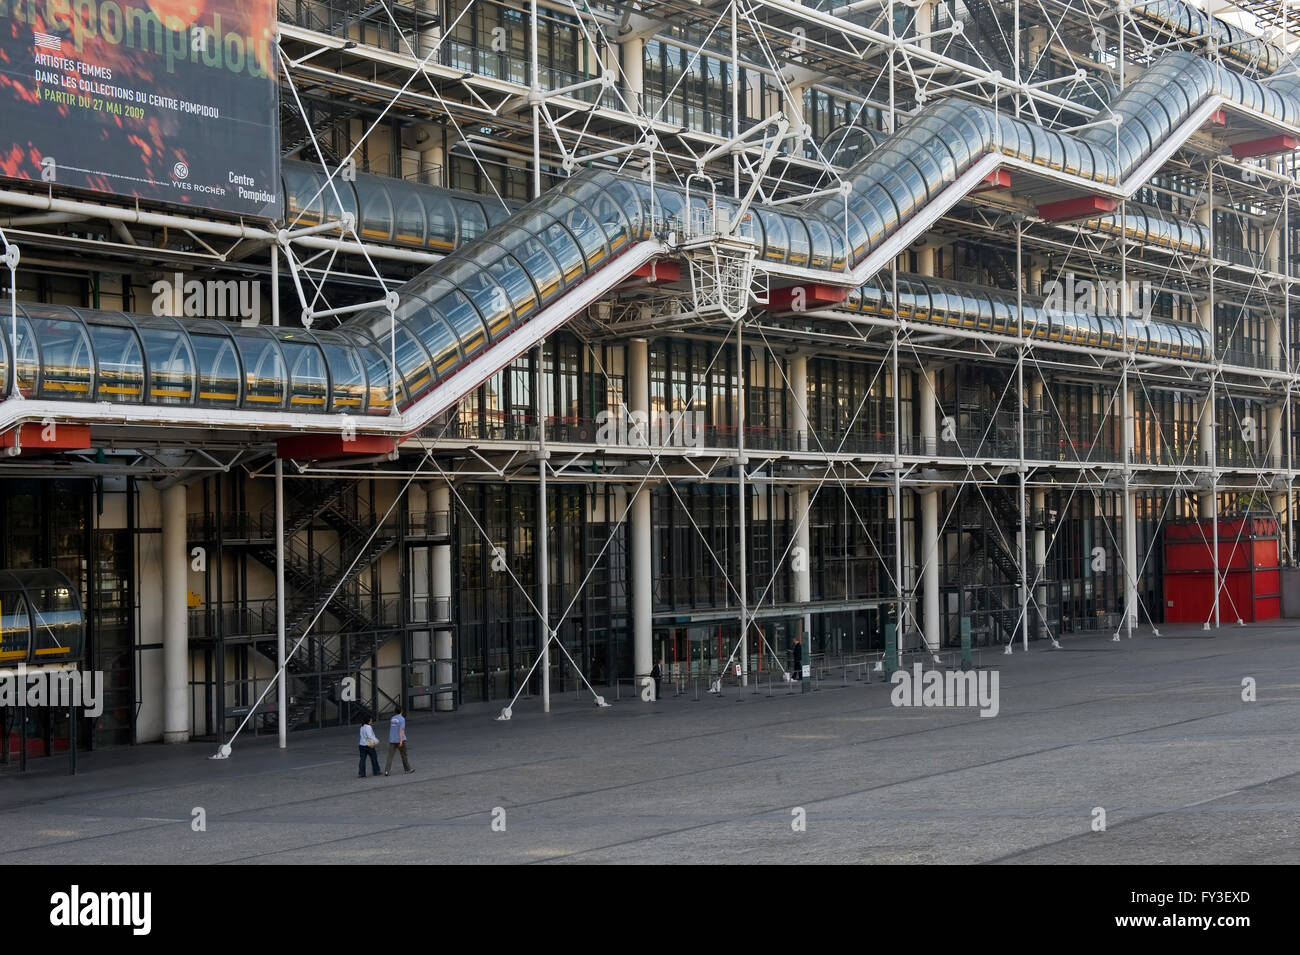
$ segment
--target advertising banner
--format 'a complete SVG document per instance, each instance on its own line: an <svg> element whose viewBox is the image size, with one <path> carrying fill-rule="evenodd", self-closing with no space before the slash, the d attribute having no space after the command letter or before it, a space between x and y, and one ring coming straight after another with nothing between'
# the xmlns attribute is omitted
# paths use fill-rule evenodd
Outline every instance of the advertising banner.
<svg viewBox="0 0 1300 955"><path fill-rule="evenodd" d="M280 217L278 105L275 52L276 11L272 0L0 0L0 176L256 217Z"/></svg>

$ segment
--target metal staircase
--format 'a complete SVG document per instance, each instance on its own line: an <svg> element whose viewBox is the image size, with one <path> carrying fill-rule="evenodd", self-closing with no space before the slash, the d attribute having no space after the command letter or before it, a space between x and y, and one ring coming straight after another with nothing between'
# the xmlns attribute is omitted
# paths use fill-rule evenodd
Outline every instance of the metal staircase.
<svg viewBox="0 0 1300 955"><path fill-rule="evenodd" d="M333 166L338 166L343 161L330 144L330 138L327 134L331 127L350 118L358 112L358 107L345 105L330 110L324 118L311 124L295 104L282 98L280 105L282 136L281 155L287 157L295 156L298 151L311 144L317 147L323 161Z"/></svg>
<svg viewBox="0 0 1300 955"><path fill-rule="evenodd" d="M338 680L357 671L392 634L384 632L383 600L362 577L398 540L396 529L377 525L373 520L363 520L347 503L355 500L356 481L302 481L286 499L284 558L286 593L286 646L291 651L311 626L310 634L285 665L296 682L287 716L289 728L311 722L323 698L336 703ZM249 552L272 571L277 566L274 536L249 541ZM298 535L316 523L337 535L338 543L325 548L311 547ZM254 646L269 659L277 658L274 641L254 641ZM371 714L360 697L350 705L353 719ZM321 674L336 674L337 678L322 679ZM268 515L263 514L262 525L266 526Z"/></svg>
<svg viewBox="0 0 1300 955"><path fill-rule="evenodd" d="M1019 284L1014 268L1008 263L1006 254L999 250L993 249L986 249L983 264L990 284L999 289L1015 290Z"/></svg>
<svg viewBox="0 0 1300 955"><path fill-rule="evenodd" d="M972 637L983 637L979 642L1005 644L1021 637L1021 611L1018 598L1021 576L1015 536L1020 526L1021 517L1014 490L985 487L980 494L973 495L959 508L958 517L962 534L962 560L958 562L956 583L971 595ZM1026 533L1033 533L1042 516L1026 514ZM1030 613L1030 636L1038 636L1038 614Z"/></svg>
<svg viewBox="0 0 1300 955"><path fill-rule="evenodd" d="M972 46L978 48L991 65L1009 75L1015 71L1010 70L1011 56L1006 38L1013 28L1010 24L1005 27L999 17L995 5L987 0L963 0L970 17L970 22L974 27L978 37L969 37Z"/></svg>

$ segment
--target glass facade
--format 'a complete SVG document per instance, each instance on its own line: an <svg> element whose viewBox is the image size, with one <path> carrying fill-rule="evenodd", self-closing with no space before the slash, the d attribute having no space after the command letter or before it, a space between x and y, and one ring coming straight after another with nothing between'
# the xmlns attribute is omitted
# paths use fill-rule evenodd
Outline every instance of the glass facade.
<svg viewBox="0 0 1300 955"><path fill-rule="evenodd" d="M103 711L97 718L83 717L76 734L80 748L129 742L135 716L134 579L129 534L96 529L96 482L90 479L8 479L0 481L0 568L0 625L0 667L76 663L81 670L103 673ZM20 758L23 739L29 756L45 756L66 750L69 737L68 713L50 708L0 708L0 762Z"/></svg>

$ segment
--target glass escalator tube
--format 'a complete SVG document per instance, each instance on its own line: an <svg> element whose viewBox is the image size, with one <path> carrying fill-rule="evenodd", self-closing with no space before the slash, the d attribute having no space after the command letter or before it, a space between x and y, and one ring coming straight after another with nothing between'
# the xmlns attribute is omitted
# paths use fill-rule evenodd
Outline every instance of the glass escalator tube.
<svg viewBox="0 0 1300 955"><path fill-rule="evenodd" d="M761 223L764 240L761 256L767 261L784 264L789 260L789 240L786 230L786 223L781 215L772 210L760 208L756 210Z"/></svg>
<svg viewBox="0 0 1300 955"><path fill-rule="evenodd" d="M992 328L996 333L1015 335L1018 331L1015 302L1008 300L1008 296L999 291L990 291L990 300L993 310Z"/></svg>
<svg viewBox="0 0 1300 955"><path fill-rule="evenodd" d="M976 310L976 322L979 329L986 331L992 331L994 322L995 310L987 288L973 287L968 292L969 297L973 299Z"/></svg>
<svg viewBox="0 0 1300 955"><path fill-rule="evenodd" d="M449 193L432 193L422 196L426 220L426 240L429 246L437 251L448 252L453 251L457 246L459 230L456 204Z"/></svg>
<svg viewBox="0 0 1300 955"><path fill-rule="evenodd" d="M348 340L357 353L366 371L368 386L366 413L370 415L387 415L393 411L394 397L392 386L392 365L389 329L390 321L387 311L377 311L369 314L368 324L354 324L342 326L336 330ZM407 403L404 379L399 370L397 403L403 406ZM372 333L372 329L381 329L382 339Z"/></svg>
<svg viewBox="0 0 1300 955"><path fill-rule="evenodd" d="M52 569L33 569L25 572L20 572L31 618L33 641L31 652L32 663L57 663L81 659L84 637L84 622L78 590L63 573Z"/></svg>
<svg viewBox="0 0 1300 955"><path fill-rule="evenodd" d="M397 185L397 181L358 172L352 184L357 200L358 217L355 229L363 240L390 244L395 242L395 204L392 191Z"/></svg>
<svg viewBox="0 0 1300 955"><path fill-rule="evenodd" d="M317 168L310 164L286 161L282 163L281 174L285 198L285 218L287 227L291 229L317 225L324 221L323 176Z"/></svg>
<svg viewBox="0 0 1300 955"><path fill-rule="evenodd" d="M243 394L243 407L249 411L285 410L288 396L288 381L284 355L279 343L267 328L259 326L248 327L231 325L230 332L234 339L244 373Z"/></svg>
<svg viewBox="0 0 1300 955"><path fill-rule="evenodd" d="M27 662L30 656L32 640L30 615L25 589L21 577L22 571L0 570L0 666L8 667Z"/></svg>
<svg viewBox="0 0 1300 955"><path fill-rule="evenodd" d="M39 370L36 376L37 396L44 399L83 401L91 400L95 381L94 366L88 333L79 315L70 307L24 302L20 307L33 337ZM20 320L19 339L19 355L25 352L22 324Z"/></svg>
<svg viewBox="0 0 1300 955"><path fill-rule="evenodd" d="M836 235L821 217L814 215L805 215L800 217L810 236L810 267L820 271L832 272L842 269L842 257L843 241L836 243Z"/></svg>
<svg viewBox="0 0 1300 955"><path fill-rule="evenodd" d="M198 390L196 407L237 408L242 406L242 390L245 379L236 342L228 323L212 320L189 320L186 326L195 355L198 372Z"/></svg>
<svg viewBox="0 0 1300 955"><path fill-rule="evenodd" d="M81 660L84 648L85 624L78 588L60 571L47 568L25 568L0 571L0 667L11 667L26 663L57 664Z"/></svg>
<svg viewBox="0 0 1300 955"><path fill-rule="evenodd" d="M329 330L314 330L313 335L324 357L328 388L325 409L330 414L367 414L366 403L369 392L365 370L360 353L349 339L337 331Z"/></svg>
<svg viewBox="0 0 1300 955"><path fill-rule="evenodd" d="M277 339L285 359L285 365L288 377L288 411L306 413L323 413L327 410L331 389L331 385L324 353L312 332L306 329L279 326L268 330Z"/></svg>
<svg viewBox="0 0 1300 955"><path fill-rule="evenodd" d="M197 397L196 361L191 342L184 325L177 319L164 316L131 316L143 345L146 359L148 404L194 406Z"/></svg>
<svg viewBox="0 0 1300 955"><path fill-rule="evenodd" d="M923 307L918 300L918 295L914 293L912 283L904 275L899 275L894 283L897 315L900 320L910 321L918 318L918 313Z"/></svg>
<svg viewBox="0 0 1300 955"><path fill-rule="evenodd" d="M872 280L860 287L860 310L865 314L879 316L884 315L883 304L884 294L877 280Z"/></svg>

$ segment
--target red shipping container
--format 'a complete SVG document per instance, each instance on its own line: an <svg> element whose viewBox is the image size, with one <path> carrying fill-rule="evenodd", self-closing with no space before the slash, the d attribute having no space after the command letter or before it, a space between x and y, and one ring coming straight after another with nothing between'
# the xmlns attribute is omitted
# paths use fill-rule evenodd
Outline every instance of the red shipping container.
<svg viewBox="0 0 1300 955"><path fill-rule="evenodd" d="M1220 518L1217 548L1212 550L1213 521L1206 520L1172 523L1165 528L1165 621L1169 623L1206 623L1214 620L1214 558L1217 549L1220 584L1218 597L1220 621L1255 622L1279 618L1281 611L1281 582L1279 566L1279 533L1276 520L1270 517Z"/></svg>

